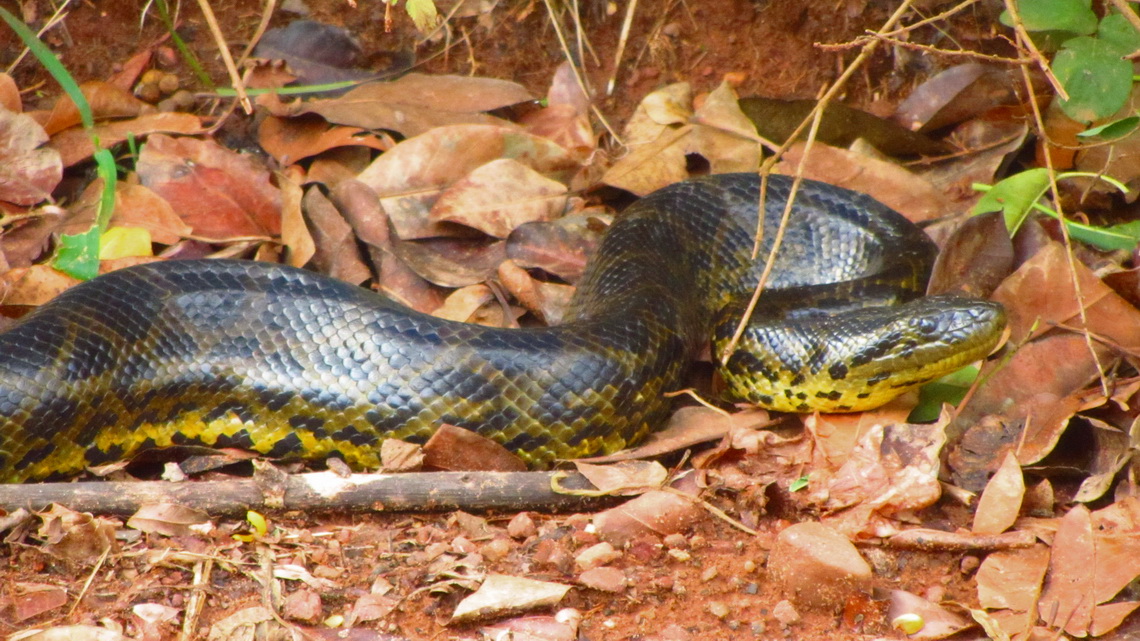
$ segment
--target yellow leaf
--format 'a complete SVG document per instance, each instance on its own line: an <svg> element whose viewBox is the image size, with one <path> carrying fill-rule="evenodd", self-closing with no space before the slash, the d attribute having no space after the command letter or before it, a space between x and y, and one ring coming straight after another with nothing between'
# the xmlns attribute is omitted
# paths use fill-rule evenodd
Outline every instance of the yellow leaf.
<svg viewBox="0 0 1140 641"><path fill-rule="evenodd" d="M128 257L153 256L151 235L147 229L136 227L111 227L104 232L100 239L100 260L105 260Z"/></svg>

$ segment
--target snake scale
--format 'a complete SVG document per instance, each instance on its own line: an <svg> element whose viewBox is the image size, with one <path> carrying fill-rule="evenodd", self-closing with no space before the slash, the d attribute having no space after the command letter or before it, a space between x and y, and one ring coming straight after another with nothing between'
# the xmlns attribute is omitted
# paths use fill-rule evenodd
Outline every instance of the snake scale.
<svg viewBox="0 0 1140 641"><path fill-rule="evenodd" d="M389 436L423 443L442 422L458 425L495 439L538 467L556 460L615 451L642 438L662 421L669 406L664 394L680 387L685 369L715 333L719 351L762 268L750 256L756 231L759 178L751 174L726 174L682 182L655 192L629 207L609 229L581 281L564 323L551 328L497 329L446 321L415 312L370 291L298 269L248 261L163 261L119 270L70 289L0 334L0 481L14 482L64 476L150 448L183 445L245 448L273 457L342 458L355 468L377 467L380 441ZM943 296L920 298L936 252L933 242L903 217L865 195L817 182L803 182L767 287L741 346L722 367L728 397L759 402L776 409L840 411L867 408L988 354L1005 324L1002 308L992 302ZM765 257L787 199L791 180L772 175L767 190L762 253Z"/></svg>

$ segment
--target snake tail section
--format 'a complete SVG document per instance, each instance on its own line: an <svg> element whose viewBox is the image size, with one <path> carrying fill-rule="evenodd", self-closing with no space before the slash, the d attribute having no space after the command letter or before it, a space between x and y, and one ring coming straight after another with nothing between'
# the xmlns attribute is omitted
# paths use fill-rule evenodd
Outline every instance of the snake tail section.
<svg viewBox="0 0 1140 641"><path fill-rule="evenodd" d="M496 329L445 321L409 310L373 292L298 269L248 261L162 261L120 270L74 287L0 333L0 481L13 482L71 475L89 466L124 459L145 448L176 446L240 447L276 457L341 458L356 468L377 468L380 441L391 436L422 443L444 422L491 437L539 467L553 461L614 451L637 441L659 425L668 409L664 394L680 387L684 371L712 334L716 319L754 289L762 266L749 259L756 232L759 179L753 174L728 174L679 183L649 195L628 208L610 228L580 283L564 324L544 329ZM898 329L878 329L859 341L846 338L844 319L864 308L889 306L919 297L936 251L933 242L901 216L865 195L807 180L803 182L761 306L784 299L806 304L759 319L762 329L747 336L762 377L788 385L765 395L803 400L836 393L837 379L854 379L864 359L915 360L926 337L960 332L986 344L992 329L950 321L933 329L902 310ZM773 175L768 183L763 238L770 243L786 202L791 180ZM867 364L872 389L933 376L922 367L900 376ZM820 387L805 387L808 372L826 372ZM835 331L818 324L821 316L834 316ZM973 314L948 300L950 315ZM965 350L959 359L976 359L982 351ZM730 369L749 357L734 356ZM830 347L850 339L853 347ZM846 367L847 377L831 376Z"/></svg>

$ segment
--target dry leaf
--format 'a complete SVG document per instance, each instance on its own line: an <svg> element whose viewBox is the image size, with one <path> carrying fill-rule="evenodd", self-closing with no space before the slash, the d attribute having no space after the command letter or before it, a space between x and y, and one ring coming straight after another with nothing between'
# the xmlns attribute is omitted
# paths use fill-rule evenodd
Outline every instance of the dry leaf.
<svg viewBox="0 0 1140 641"><path fill-rule="evenodd" d="M398 132L409 138L436 128L460 124L507 124L502 120L482 113L506 106L531 100L532 96L519 84L503 80L462 76L430 75L412 73L390 82L376 82L362 85L337 98L304 102L297 106L296 113L317 113L330 122L369 129L385 129Z"/></svg>
<svg viewBox="0 0 1140 641"><path fill-rule="evenodd" d="M509 158L501 158L476 168L442 192L431 209L428 220L453 222L477 229L490 236L505 238L521 224L554 219L563 212L566 202L566 186L548 178L519 162Z"/></svg>
<svg viewBox="0 0 1140 641"><path fill-rule="evenodd" d="M219 240L244 236L277 236L281 230L281 193L269 183L269 171L250 157L237 154L210 141L187 138L176 139L163 135L153 135L140 153L137 168L141 183L169 202L177 214L192 227L196 235Z"/></svg>
<svg viewBox="0 0 1140 641"><path fill-rule="evenodd" d="M0 200L21 205L32 205L47 199L62 179L62 166L59 153L48 147L41 147L49 140L44 129L29 116L0 108Z"/></svg>
<svg viewBox="0 0 1140 641"><path fill-rule="evenodd" d="M489 574L476 592L463 599L456 607L451 619L451 623L463 623L485 618L555 605L560 602L571 586L563 584L497 574Z"/></svg>
<svg viewBox="0 0 1140 641"><path fill-rule="evenodd" d="M430 219L429 214L437 198L449 187L476 169L494 160L510 158L555 181L567 183L579 164L563 149L549 140L504 127L484 125L459 125L432 129L426 133L403 141L377 159L357 178L375 191L399 237L404 240L437 236L448 230Z"/></svg>
<svg viewBox="0 0 1140 641"><path fill-rule="evenodd" d="M1025 491L1024 478L1016 456L1012 453L1007 453L1000 467L987 485L980 498L974 515L973 532L980 534L999 534L1012 526L1019 513Z"/></svg>

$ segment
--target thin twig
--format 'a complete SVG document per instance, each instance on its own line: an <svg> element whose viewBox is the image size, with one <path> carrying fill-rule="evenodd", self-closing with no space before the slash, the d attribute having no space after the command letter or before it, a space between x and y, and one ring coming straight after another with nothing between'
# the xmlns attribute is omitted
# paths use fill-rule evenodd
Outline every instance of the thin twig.
<svg viewBox="0 0 1140 641"><path fill-rule="evenodd" d="M783 214L763 271L757 284L752 297L730 340L720 355L721 363L726 362L734 351L749 322L772 270L782 241L787 220L793 207L796 194L801 183L808 156L823 112L855 72L867 61L880 42L872 39L864 44L859 54L822 95L810 113L794 130L769 159L762 164L760 171L762 181L758 209L757 239L753 251L753 258L757 256L763 233L767 179L772 167L807 127L811 129L796 169ZM912 0L904 0L877 32L881 33L893 28L909 10Z"/></svg>
<svg viewBox="0 0 1140 641"><path fill-rule="evenodd" d="M1014 25L1014 29L1019 41L1023 44L1036 64L1043 72L1058 96L1063 100L1069 100L1069 96L1065 90L1061 82L1057 79L1044 56L1032 41L1022 21L1015 2L1011 0L1005 0L1006 8ZM1029 92L1032 92L1032 86L1027 84Z"/></svg>
<svg viewBox="0 0 1140 641"><path fill-rule="evenodd" d="M1105 397L1110 395L1105 369L1093 344L1093 340L1088 330L1089 326L1084 295L1081 290L1072 240L1067 225L1063 224L1064 214L1051 153L1047 145L1043 154L1050 183L1050 192L1054 208L1062 223L1060 227L1072 284L1086 344L1096 366L1101 387ZM1037 130L1041 132L1046 130L1040 107L1033 92L1028 67L1022 66L1021 68Z"/></svg>
<svg viewBox="0 0 1140 641"><path fill-rule="evenodd" d="M247 114L253 114L252 104L245 90L244 83L240 74L229 51L227 43L214 14L208 0L198 0L199 7L213 36L238 98L239 103Z"/></svg>
<svg viewBox="0 0 1140 641"><path fill-rule="evenodd" d="M606 96L612 95L616 84L616 79L619 72L624 51L627 42L638 0L630 0L622 26L617 47L615 53L614 64L610 79L607 83Z"/></svg>

